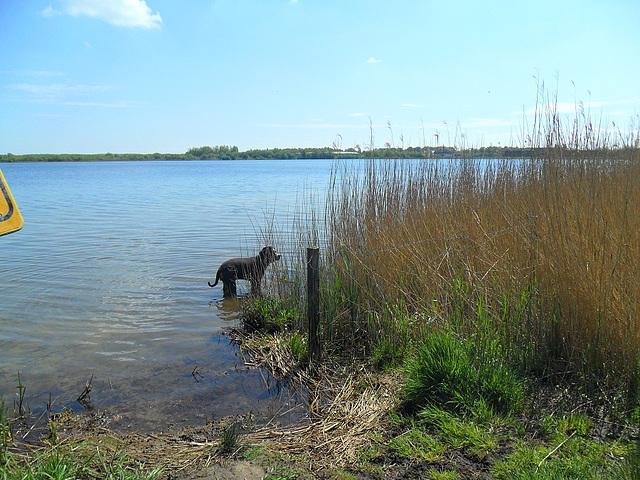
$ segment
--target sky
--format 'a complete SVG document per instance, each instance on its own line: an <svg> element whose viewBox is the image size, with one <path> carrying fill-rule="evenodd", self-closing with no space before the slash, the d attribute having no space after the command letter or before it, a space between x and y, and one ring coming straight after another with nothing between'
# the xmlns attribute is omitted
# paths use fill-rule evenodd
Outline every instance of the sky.
<svg viewBox="0 0 640 480"><path fill-rule="evenodd" d="M557 102L558 111L569 120L583 110L602 127L637 128L640 102L640 0L412 0L0 0L0 153L179 153L202 145L236 145L239 149L337 146L343 148L391 145L398 147L443 145L474 146L509 145L522 146L531 128L532 112L549 98Z"/></svg>

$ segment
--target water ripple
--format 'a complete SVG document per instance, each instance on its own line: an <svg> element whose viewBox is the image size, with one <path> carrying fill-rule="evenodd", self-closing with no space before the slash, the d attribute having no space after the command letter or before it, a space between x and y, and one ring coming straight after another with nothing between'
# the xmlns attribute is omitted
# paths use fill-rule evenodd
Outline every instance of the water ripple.
<svg viewBox="0 0 640 480"><path fill-rule="evenodd" d="M2 164L2 169L25 219L24 229L0 240L0 397L13 395L16 374L21 371L30 391L50 391L72 378L87 378L88 373L110 378L135 376L141 365L155 367L206 358L211 352L210 337L237 318L237 311L220 302L221 290L205 286L222 260L259 248L257 233L272 216L286 223L305 184L323 192L329 179L330 162L254 162L145 162Z"/></svg>

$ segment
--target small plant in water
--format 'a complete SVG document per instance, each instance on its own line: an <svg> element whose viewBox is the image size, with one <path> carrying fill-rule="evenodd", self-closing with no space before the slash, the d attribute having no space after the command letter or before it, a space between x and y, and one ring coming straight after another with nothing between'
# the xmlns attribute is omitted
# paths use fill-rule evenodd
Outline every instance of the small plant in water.
<svg viewBox="0 0 640 480"><path fill-rule="evenodd" d="M241 427L236 423L226 426L221 432L219 444L219 453L226 455L231 455L236 452L242 447L241 440Z"/></svg>
<svg viewBox="0 0 640 480"><path fill-rule="evenodd" d="M24 402L26 389L26 385L22 384L20 375L18 372L18 384L16 388L18 389L17 397L14 403L14 407L15 413L17 417L22 418L26 416L26 411Z"/></svg>

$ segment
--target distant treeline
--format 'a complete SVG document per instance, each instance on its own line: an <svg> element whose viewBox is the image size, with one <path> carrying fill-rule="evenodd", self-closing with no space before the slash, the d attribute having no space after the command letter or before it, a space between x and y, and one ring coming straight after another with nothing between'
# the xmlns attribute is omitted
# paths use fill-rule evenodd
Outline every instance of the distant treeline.
<svg viewBox="0 0 640 480"><path fill-rule="evenodd" d="M136 153L118 154L111 153L97 154L37 154L15 155L11 153L0 155L0 162L42 162L121 161L170 160L235 160L288 159L326 159L349 158L498 158L540 158L545 150L540 148L487 147L464 149L442 146L437 147L379 148L372 150L362 150L354 148L342 149L334 149L329 147L317 148L290 148L256 149L240 151L237 146L203 146L192 148L184 153L156 153L140 154Z"/></svg>

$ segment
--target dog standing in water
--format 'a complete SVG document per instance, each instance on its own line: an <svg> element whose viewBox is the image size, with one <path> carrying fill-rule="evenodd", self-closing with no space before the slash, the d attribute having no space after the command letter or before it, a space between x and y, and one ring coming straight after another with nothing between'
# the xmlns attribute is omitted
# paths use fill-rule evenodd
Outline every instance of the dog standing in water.
<svg viewBox="0 0 640 480"><path fill-rule="evenodd" d="M214 284L208 282L209 287L215 287L220 279L223 284L223 293L224 299L237 296L236 281L237 279L249 280L251 284L251 293L255 295L260 294L260 289L261 281L268 265L280 259L281 255L271 246L266 246L255 257L230 259L222 263L218 269Z"/></svg>

